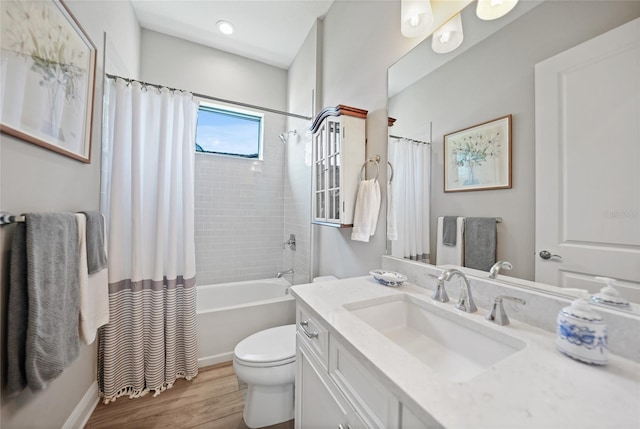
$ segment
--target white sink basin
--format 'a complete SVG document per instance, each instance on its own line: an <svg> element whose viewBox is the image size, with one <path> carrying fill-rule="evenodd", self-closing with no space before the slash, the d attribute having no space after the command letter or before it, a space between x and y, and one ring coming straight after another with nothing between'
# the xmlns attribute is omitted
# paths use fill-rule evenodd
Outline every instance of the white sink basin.
<svg viewBox="0 0 640 429"><path fill-rule="evenodd" d="M491 328L484 319L477 321L468 320L459 314L401 293L401 295L345 305L346 309L445 378L454 382L465 382L525 347L526 343L519 339Z"/></svg>

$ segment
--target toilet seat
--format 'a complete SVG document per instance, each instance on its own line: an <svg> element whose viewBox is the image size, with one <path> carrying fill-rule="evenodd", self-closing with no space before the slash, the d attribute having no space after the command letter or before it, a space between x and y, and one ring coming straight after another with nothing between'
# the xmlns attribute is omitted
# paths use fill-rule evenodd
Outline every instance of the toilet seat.
<svg viewBox="0 0 640 429"><path fill-rule="evenodd" d="M246 338L236 345L234 352L234 359L240 364L253 367L272 367L284 365L295 361L296 349L296 325L285 325L260 331Z"/></svg>

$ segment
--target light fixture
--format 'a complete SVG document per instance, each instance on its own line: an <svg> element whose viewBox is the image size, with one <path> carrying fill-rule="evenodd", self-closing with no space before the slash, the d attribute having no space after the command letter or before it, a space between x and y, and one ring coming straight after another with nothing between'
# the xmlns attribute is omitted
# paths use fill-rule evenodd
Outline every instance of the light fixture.
<svg viewBox="0 0 640 429"><path fill-rule="evenodd" d="M478 0L476 9L476 13L479 18L483 20L493 20L501 17L505 15L514 8L518 1L519 0Z"/></svg>
<svg viewBox="0 0 640 429"><path fill-rule="evenodd" d="M410 37L427 36L434 19L431 7L430 0L401 0L401 32L403 36Z"/></svg>
<svg viewBox="0 0 640 429"><path fill-rule="evenodd" d="M226 35L230 35L232 34L234 30L233 26L230 22L222 20L219 20L216 24L217 27L220 32Z"/></svg>
<svg viewBox="0 0 640 429"><path fill-rule="evenodd" d="M462 22L460 13L459 13L445 23L432 34L432 48L435 53L447 53L454 50L460 46L464 38L463 33Z"/></svg>

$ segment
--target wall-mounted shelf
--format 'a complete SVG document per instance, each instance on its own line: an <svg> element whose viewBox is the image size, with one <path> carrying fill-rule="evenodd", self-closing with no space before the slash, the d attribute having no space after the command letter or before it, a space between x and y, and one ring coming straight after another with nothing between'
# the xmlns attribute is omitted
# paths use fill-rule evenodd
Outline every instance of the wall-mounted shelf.
<svg viewBox="0 0 640 429"><path fill-rule="evenodd" d="M320 112L315 119L311 128L313 135L312 143L313 147L313 182L312 223L320 225L345 228L353 226L353 218L358 185L360 168L365 159L366 129L366 118L368 111L343 105L339 105L334 108L327 108Z"/></svg>

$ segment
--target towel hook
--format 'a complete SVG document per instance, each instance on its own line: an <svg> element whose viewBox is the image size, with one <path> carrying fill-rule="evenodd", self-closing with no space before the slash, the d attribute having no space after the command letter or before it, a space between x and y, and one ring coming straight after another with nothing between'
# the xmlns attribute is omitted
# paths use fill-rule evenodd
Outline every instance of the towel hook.
<svg viewBox="0 0 640 429"><path fill-rule="evenodd" d="M377 155L376 156L368 160L364 163L363 164L360 173L360 179L361 181L366 179L366 173L365 169L367 164L371 162L375 164L377 169L375 179L376 180L378 179L379 171L379 163L380 157L381 156ZM364 177L363 175L364 172Z"/></svg>

